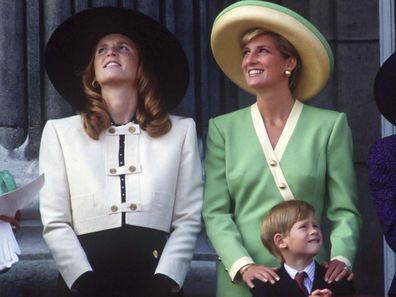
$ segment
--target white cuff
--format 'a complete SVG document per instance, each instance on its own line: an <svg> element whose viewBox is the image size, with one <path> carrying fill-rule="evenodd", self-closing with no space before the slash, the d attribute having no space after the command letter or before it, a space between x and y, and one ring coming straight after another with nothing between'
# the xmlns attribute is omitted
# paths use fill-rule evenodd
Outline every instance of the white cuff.
<svg viewBox="0 0 396 297"><path fill-rule="evenodd" d="M247 256L243 257L234 262L230 268L228 273L231 278L232 281L234 281L237 274L242 267L249 264L254 264L254 262L252 258L250 257L245 257Z"/></svg>
<svg viewBox="0 0 396 297"><path fill-rule="evenodd" d="M330 259L333 260L338 260L346 264L346 266L350 269L352 269L352 267L351 263L346 257L340 256L336 256Z"/></svg>

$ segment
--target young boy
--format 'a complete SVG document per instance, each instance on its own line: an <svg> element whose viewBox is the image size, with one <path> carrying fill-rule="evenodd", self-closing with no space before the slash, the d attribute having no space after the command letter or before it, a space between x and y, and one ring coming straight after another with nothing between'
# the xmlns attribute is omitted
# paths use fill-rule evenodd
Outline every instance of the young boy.
<svg viewBox="0 0 396 297"><path fill-rule="evenodd" d="M319 296L323 297L348 296L353 296L354 292L352 281L342 280L330 283L324 282L325 268L312 259L319 253L322 243L322 235L319 227L316 221L315 210L309 203L299 200L291 200L279 204L272 208L261 224L261 239L264 245L275 257L281 261L282 265L277 272L281 280L273 284L254 279L254 286L251 290L253 297L302 297L310 296L314 297Z"/></svg>

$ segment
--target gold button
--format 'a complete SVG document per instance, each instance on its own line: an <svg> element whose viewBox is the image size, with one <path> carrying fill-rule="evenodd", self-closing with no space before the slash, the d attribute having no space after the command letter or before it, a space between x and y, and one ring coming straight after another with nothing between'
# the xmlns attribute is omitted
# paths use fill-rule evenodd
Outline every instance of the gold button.
<svg viewBox="0 0 396 297"><path fill-rule="evenodd" d="M129 171L131 172L135 172L136 171L136 167L132 165L132 166L129 167Z"/></svg>
<svg viewBox="0 0 396 297"><path fill-rule="evenodd" d="M134 211L135 210L137 209L137 205L133 203L132 203L129 208Z"/></svg>
<svg viewBox="0 0 396 297"><path fill-rule="evenodd" d="M286 187L287 187L285 183L280 183L279 186L280 189L286 189Z"/></svg>
<svg viewBox="0 0 396 297"><path fill-rule="evenodd" d="M111 206L111 211L114 212L118 211L118 206L114 205Z"/></svg>
<svg viewBox="0 0 396 297"><path fill-rule="evenodd" d="M159 255L158 251L157 250L153 250L153 252L152 253L154 258L157 259Z"/></svg>
<svg viewBox="0 0 396 297"><path fill-rule="evenodd" d="M110 171L111 174L114 174L118 171L114 168L111 168Z"/></svg>
<svg viewBox="0 0 396 297"><path fill-rule="evenodd" d="M128 130L132 135L136 130L136 128L132 126L128 128Z"/></svg>
<svg viewBox="0 0 396 297"><path fill-rule="evenodd" d="M269 162L270 166L276 166L277 164L278 163L274 160L272 160Z"/></svg>
<svg viewBox="0 0 396 297"><path fill-rule="evenodd" d="M108 131L109 133L114 134L116 130L114 130L116 129L112 127L108 129Z"/></svg>

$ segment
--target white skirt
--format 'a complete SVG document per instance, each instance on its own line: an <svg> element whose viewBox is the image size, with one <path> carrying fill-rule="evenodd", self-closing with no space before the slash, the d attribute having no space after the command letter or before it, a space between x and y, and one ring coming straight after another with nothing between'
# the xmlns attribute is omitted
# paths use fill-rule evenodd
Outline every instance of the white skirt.
<svg viewBox="0 0 396 297"><path fill-rule="evenodd" d="M19 246L15 238L14 233L10 224L6 222L0 221L0 271L11 267L14 263L18 262L18 257L21 253Z"/></svg>

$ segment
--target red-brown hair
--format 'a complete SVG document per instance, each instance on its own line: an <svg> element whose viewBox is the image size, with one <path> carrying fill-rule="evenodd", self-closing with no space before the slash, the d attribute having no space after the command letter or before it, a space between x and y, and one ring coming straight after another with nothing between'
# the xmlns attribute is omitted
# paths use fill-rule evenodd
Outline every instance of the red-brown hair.
<svg viewBox="0 0 396 297"><path fill-rule="evenodd" d="M138 91L138 102L136 114L136 118L137 122L143 130L146 130L151 137L159 137L167 133L171 128L171 122L162 97L160 93L159 86L156 78L153 72L147 67L141 52L138 48L140 60L138 68L138 75L137 79ZM110 126L111 120L107 105L103 97L101 96L100 87L95 88L91 85L95 78L94 63L95 54L94 53L88 65L82 73L82 78L83 90L87 97L87 101L84 110L81 114L83 118L83 124L86 132L93 140L98 140L101 132Z"/></svg>

